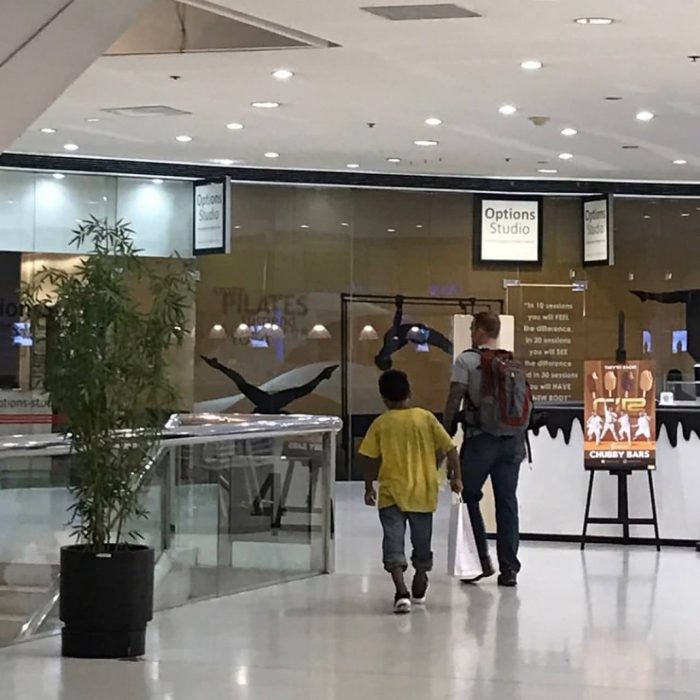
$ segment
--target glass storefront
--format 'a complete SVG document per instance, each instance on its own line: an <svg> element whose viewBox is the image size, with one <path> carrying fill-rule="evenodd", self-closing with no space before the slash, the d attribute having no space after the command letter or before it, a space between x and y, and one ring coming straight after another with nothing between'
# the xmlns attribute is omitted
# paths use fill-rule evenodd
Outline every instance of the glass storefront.
<svg viewBox="0 0 700 700"><path fill-rule="evenodd" d="M542 200L542 265L479 264L474 253L476 195L458 192L233 183L232 190L232 254L198 257L199 278L191 341L174 358L175 370L183 382L182 409L229 411L276 410L340 415L343 344L347 361L346 415L365 422L383 409L376 390L379 354L397 312L395 296L404 295L401 322L431 329L432 340L416 338L390 356L393 365L410 373L415 402L437 412L442 411L453 356L436 338L452 339L453 316L502 302L506 313L515 316L515 348L529 362L538 398L553 401L581 400L583 360L613 358L624 347L629 358L654 360L657 368L657 394L668 377L692 381L700 352L700 278L695 266L700 240L695 231L700 219L700 200L617 196L614 201L615 264L585 267L582 262L582 197L545 195ZM75 222L89 215L131 221L138 245L155 265L175 251L187 258L192 254L192 183L187 181L45 172L0 171L0 364L2 389L32 389L32 338L24 339L16 288L45 264L72 265L77 258L69 243ZM692 385L675 392L693 400ZM557 344L547 348L547 334L558 333ZM340 306L343 293L347 299L345 324ZM527 313L540 307L552 313Z"/></svg>
<svg viewBox="0 0 700 700"><path fill-rule="evenodd" d="M620 313L624 313L624 348L629 358L655 360L660 381L676 369L684 378L693 378L693 303L642 300L630 292L666 293L700 288L700 277L695 266L700 200L680 199L614 198L615 265L584 267L582 263L582 198L555 196L543 198L543 246L541 266L477 265L474 261L474 195L464 193L234 184L232 193L233 235L231 255L199 258L196 355L213 358L251 383L269 390L305 385L324 368L338 364L342 353L341 293L386 296L388 300L348 304L348 412L354 416L374 415L382 409L376 389L377 368L374 361L395 313L394 295L424 297L427 302L404 307L404 321L425 325L451 338L452 315L461 313L458 300L502 299L515 319L517 350L526 353L525 342L538 342L537 325L528 326L525 305L550 304L566 311L554 327L561 332L567 351L559 353L554 382L543 376L541 398L555 400L580 399L584 359L614 358L620 344ZM453 357L434 345L410 343L392 356L394 366L406 370L413 381L415 402L437 412L442 411ZM253 409L229 375L197 358L195 365L195 403L202 408L245 411ZM315 413L339 413L342 378L337 370L312 391L290 404L288 410ZM434 306L430 299L453 298L456 306ZM312 330L318 325L329 331L321 337Z"/></svg>
<svg viewBox="0 0 700 700"><path fill-rule="evenodd" d="M121 219L130 222L137 246L150 265L158 266L175 253L187 259L192 253L192 184L186 181L49 172L0 170L0 402L0 431L43 431L51 428L44 415L39 421L34 414L47 412L49 407L32 405L37 398L33 393L41 383L44 344L41 329L31 329L23 318L19 295L20 283L29 283L44 266L71 269L79 260L79 252L72 243L73 231L80 221L92 216L113 221ZM183 406L189 408L192 402L192 360L193 346L192 342L173 354L173 363L180 381Z"/></svg>

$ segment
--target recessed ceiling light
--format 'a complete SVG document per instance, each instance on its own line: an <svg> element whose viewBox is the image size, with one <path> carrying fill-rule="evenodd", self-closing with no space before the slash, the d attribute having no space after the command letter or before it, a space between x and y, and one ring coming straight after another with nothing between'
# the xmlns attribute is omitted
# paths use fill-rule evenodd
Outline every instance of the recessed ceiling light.
<svg viewBox="0 0 700 700"><path fill-rule="evenodd" d="M394 228L387 228L387 232L392 233L396 232L396 229Z"/></svg>
<svg viewBox="0 0 700 700"><path fill-rule="evenodd" d="M576 129L569 127L562 129L561 133L563 136L572 137L576 135L577 135L578 131Z"/></svg>
<svg viewBox="0 0 700 700"><path fill-rule="evenodd" d="M425 120L426 124L430 126L438 126L442 124L443 123L441 119L436 117L430 117Z"/></svg>
<svg viewBox="0 0 700 700"><path fill-rule="evenodd" d="M52 177L57 180L61 180L65 178L65 175L62 173L53 173Z"/></svg>
<svg viewBox="0 0 700 700"><path fill-rule="evenodd" d="M345 222L341 222L341 226L345 227L349 227L349 223Z"/></svg>
<svg viewBox="0 0 700 700"><path fill-rule="evenodd" d="M503 115L508 116L515 114L517 112L517 108L513 105L507 104L499 107L499 113Z"/></svg>
<svg viewBox="0 0 700 700"><path fill-rule="evenodd" d="M236 122L231 122L226 125L227 129L232 130L240 130L244 128L244 125L240 123Z"/></svg>
<svg viewBox="0 0 700 700"><path fill-rule="evenodd" d="M309 225L303 224L299 226L301 227L299 228L304 229L308 229L309 227Z"/></svg>
<svg viewBox="0 0 700 700"><path fill-rule="evenodd" d="M677 159L673 161L674 166L675 165L682 166L687 164L687 160L681 159Z"/></svg>
<svg viewBox="0 0 700 700"><path fill-rule="evenodd" d="M423 227L423 225L421 224L417 224L416 227L418 229L422 229Z"/></svg>
<svg viewBox="0 0 700 700"><path fill-rule="evenodd" d="M276 79L281 81L285 81L291 79L294 75L293 71L286 69L278 69L272 72L272 76Z"/></svg>
<svg viewBox="0 0 700 700"><path fill-rule="evenodd" d="M538 60L526 60L521 63L521 68L528 71L535 71L541 69L543 66L542 62Z"/></svg>
<svg viewBox="0 0 700 700"><path fill-rule="evenodd" d="M251 103L251 107L262 109L272 109L277 108L281 105L277 102L271 101L255 101Z"/></svg>
<svg viewBox="0 0 700 700"><path fill-rule="evenodd" d="M54 128L48 127L44 127L40 129L41 133L48 134L52 134L56 133L56 129Z"/></svg>
<svg viewBox="0 0 700 700"><path fill-rule="evenodd" d="M219 158L221 159L210 159L210 162L217 164L217 165L228 166L235 164L238 161L231 159L223 158Z"/></svg>
<svg viewBox="0 0 700 700"><path fill-rule="evenodd" d="M655 118L655 114L647 110L642 110L636 114L636 119L643 122L649 122Z"/></svg>
<svg viewBox="0 0 700 700"><path fill-rule="evenodd" d="M71 143L66 143L68 144L64 144L64 149L67 151L75 151L79 150L79 146L77 144Z"/></svg>
<svg viewBox="0 0 700 700"><path fill-rule="evenodd" d="M539 171L538 172L542 174L557 174L559 170L552 168L541 168L537 170Z"/></svg>
<svg viewBox="0 0 700 700"><path fill-rule="evenodd" d="M564 153L559 154L559 158L562 160L570 160L574 158L573 154L564 152Z"/></svg>
<svg viewBox="0 0 700 700"><path fill-rule="evenodd" d="M158 185L163 184L163 179L158 178L154 178L153 180L152 178L152 183Z"/></svg>
<svg viewBox="0 0 700 700"><path fill-rule="evenodd" d="M395 157L389 157L388 159L387 157L387 162L394 163L399 163L401 162L401 158Z"/></svg>
<svg viewBox="0 0 700 700"><path fill-rule="evenodd" d="M176 138L177 141L183 143L187 143L192 141L192 137L188 135L178 135Z"/></svg>
<svg viewBox="0 0 700 700"><path fill-rule="evenodd" d="M270 151L271 152L266 152L264 155L265 157L271 159L275 159L279 157L280 155L279 153Z"/></svg>
<svg viewBox="0 0 700 700"><path fill-rule="evenodd" d="M647 220L651 219L651 216L649 215L644 215L644 217L643 218Z"/></svg>
<svg viewBox="0 0 700 700"><path fill-rule="evenodd" d="M415 140L414 143L417 146L426 147L437 146L439 142L435 140Z"/></svg>
<svg viewBox="0 0 700 700"><path fill-rule="evenodd" d="M577 24L586 25L596 25L600 26L613 24L615 20L611 18L601 17L581 17L574 20Z"/></svg>
<svg viewBox="0 0 700 700"><path fill-rule="evenodd" d="M683 217L690 217L690 213L685 212L680 215Z"/></svg>
<svg viewBox="0 0 700 700"><path fill-rule="evenodd" d="M100 118L94 117L89 117L91 118L86 118L86 122L93 123L100 122L101 120Z"/></svg>
<svg viewBox="0 0 700 700"><path fill-rule="evenodd" d="M361 166L357 163L349 163L345 166L351 169L356 169L360 167Z"/></svg>

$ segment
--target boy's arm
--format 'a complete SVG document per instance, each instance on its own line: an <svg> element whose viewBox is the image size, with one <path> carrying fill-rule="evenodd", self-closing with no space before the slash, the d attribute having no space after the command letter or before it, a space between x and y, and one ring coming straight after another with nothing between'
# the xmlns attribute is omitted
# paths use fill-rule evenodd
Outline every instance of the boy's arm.
<svg viewBox="0 0 700 700"><path fill-rule="evenodd" d="M381 449L379 435L379 418L372 423L359 448L359 454L364 462L365 482L365 504L369 506L375 506L377 501L377 495L374 487L374 483L377 479L381 463Z"/></svg>
<svg viewBox="0 0 700 700"><path fill-rule="evenodd" d="M371 458L363 455L365 478L365 503L369 506L376 506L377 502L377 496L374 484L377 480L381 462L381 458Z"/></svg>
<svg viewBox="0 0 700 700"><path fill-rule="evenodd" d="M431 415L433 427L435 443L436 443L438 455L445 454L447 461L447 475L454 493L461 493L463 489L461 475L461 468L457 448L448 433L435 417Z"/></svg>
<svg viewBox="0 0 700 700"><path fill-rule="evenodd" d="M447 474L451 484L451 488L454 493L461 494L463 490L463 486L461 474L461 468L459 460L457 448L453 447L447 454Z"/></svg>

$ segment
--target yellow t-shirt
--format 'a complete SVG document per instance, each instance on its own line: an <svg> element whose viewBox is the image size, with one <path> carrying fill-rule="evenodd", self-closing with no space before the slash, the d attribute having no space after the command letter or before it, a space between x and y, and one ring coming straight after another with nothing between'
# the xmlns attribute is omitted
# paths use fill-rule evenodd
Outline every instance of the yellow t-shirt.
<svg viewBox="0 0 700 700"><path fill-rule="evenodd" d="M437 509L438 497L438 475L436 457L438 450L448 453L455 446L448 434L432 413L420 408L389 410L373 422L358 451L363 455L372 458L382 458L378 477L379 485L378 505L380 509L395 505L405 512L433 512Z"/></svg>

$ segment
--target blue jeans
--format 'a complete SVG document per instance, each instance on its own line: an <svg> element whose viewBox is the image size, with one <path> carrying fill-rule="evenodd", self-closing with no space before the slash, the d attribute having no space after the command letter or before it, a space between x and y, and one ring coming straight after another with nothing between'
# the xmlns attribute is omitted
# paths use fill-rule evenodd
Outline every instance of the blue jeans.
<svg viewBox="0 0 700 700"><path fill-rule="evenodd" d="M407 522L410 527L411 542L413 547L412 564L416 570L429 571L433 568L433 554L431 548L433 513L403 512L396 506L379 509L379 515L383 530L383 561L385 570L390 572L397 568L407 569L407 560L405 554L405 539Z"/></svg>
<svg viewBox="0 0 700 700"><path fill-rule="evenodd" d="M517 572L522 568L518 559L519 539L519 520L517 494L516 494L521 463L525 455L524 442L521 438L511 437L499 437L483 433L465 440L462 450L462 475L464 487L463 500L467 505L479 555L482 560L488 556L488 547L485 527L479 504L483 496L482 490L487 478L491 478L495 502L497 533L497 549L500 572Z"/></svg>

